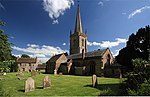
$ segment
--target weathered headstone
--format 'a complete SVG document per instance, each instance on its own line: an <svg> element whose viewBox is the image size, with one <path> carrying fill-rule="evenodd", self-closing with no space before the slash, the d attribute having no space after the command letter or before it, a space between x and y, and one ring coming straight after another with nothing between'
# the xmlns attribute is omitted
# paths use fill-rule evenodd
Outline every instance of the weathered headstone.
<svg viewBox="0 0 150 97"><path fill-rule="evenodd" d="M51 82L49 76L45 76L43 80L43 87L44 89L50 87L51 86Z"/></svg>
<svg viewBox="0 0 150 97"><path fill-rule="evenodd" d="M57 70L54 70L54 75L57 75Z"/></svg>
<svg viewBox="0 0 150 97"><path fill-rule="evenodd" d="M4 72L3 75L6 75L6 72Z"/></svg>
<svg viewBox="0 0 150 97"><path fill-rule="evenodd" d="M28 92L36 90L35 89L35 82L30 76L25 82L25 92Z"/></svg>
<svg viewBox="0 0 150 97"><path fill-rule="evenodd" d="M120 70L119 75L120 80L122 78L122 74Z"/></svg>
<svg viewBox="0 0 150 97"><path fill-rule="evenodd" d="M64 74L62 73L61 71L59 74L60 76Z"/></svg>
<svg viewBox="0 0 150 97"><path fill-rule="evenodd" d="M97 86L97 76L94 74L92 77L92 86L95 87Z"/></svg>
<svg viewBox="0 0 150 97"><path fill-rule="evenodd" d="M31 71L31 76L36 76L37 72L34 70Z"/></svg>

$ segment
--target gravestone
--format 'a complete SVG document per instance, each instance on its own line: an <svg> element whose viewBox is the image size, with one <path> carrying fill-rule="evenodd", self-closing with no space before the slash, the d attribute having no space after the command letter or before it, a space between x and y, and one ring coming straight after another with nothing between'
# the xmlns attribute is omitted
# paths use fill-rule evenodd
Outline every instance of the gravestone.
<svg viewBox="0 0 150 97"><path fill-rule="evenodd" d="M51 82L49 76L45 76L43 80L43 89L47 88L51 86Z"/></svg>
<svg viewBox="0 0 150 97"><path fill-rule="evenodd" d="M30 76L25 82L25 92L28 92L36 90L35 89L35 82Z"/></svg>
<svg viewBox="0 0 150 97"><path fill-rule="evenodd" d="M57 75L57 70L54 70L54 75Z"/></svg>
<svg viewBox="0 0 150 97"><path fill-rule="evenodd" d="M3 75L6 75L6 72L4 72Z"/></svg>
<svg viewBox="0 0 150 97"><path fill-rule="evenodd" d="M92 77L92 86L95 87L97 86L97 76L94 74Z"/></svg>
<svg viewBox="0 0 150 97"><path fill-rule="evenodd" d="M31 71L31 76L36 76L37 72L34 70Z"/></svg>

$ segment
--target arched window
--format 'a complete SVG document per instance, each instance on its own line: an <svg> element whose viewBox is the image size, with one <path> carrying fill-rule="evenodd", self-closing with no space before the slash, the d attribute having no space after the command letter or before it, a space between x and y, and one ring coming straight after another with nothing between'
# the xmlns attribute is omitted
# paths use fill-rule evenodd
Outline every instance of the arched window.
<svg viewBox="0 0 150 97"><path fill-rule="evenodd" d="M107 65L110 65L110 55L108 53L107 58Z"/></svg>

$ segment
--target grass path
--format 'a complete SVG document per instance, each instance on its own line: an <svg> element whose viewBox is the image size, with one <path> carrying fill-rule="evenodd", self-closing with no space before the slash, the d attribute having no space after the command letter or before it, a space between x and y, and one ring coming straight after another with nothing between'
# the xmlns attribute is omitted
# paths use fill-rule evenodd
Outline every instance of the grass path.
<svg viewBox="0 0 150 97"><path fill-rule="evenodd" d="M18 80L16 76L17 73L6 73L8 74L4 77L5 79L6 80L1 80L0 82L2 90L5 91L5 95L20 96L90 96L107 95L120 95L119 92L119 84L121 81L120 79L114 78L106 78L98 77L98 84L97 88L93 88L91 84L91 76L82 76L64 75L61 76L57 75L55 76L50 74L40 74L35 77L32 77L35 80L36 84L36 90L31 92L25 93L24 92L24 84L25 80ZM51 78L52 84L51 88L43 89L42 88L42 82L43 78L47 75ZM26 78L31 77L31 74L26 72L24 78Z"/></svg>

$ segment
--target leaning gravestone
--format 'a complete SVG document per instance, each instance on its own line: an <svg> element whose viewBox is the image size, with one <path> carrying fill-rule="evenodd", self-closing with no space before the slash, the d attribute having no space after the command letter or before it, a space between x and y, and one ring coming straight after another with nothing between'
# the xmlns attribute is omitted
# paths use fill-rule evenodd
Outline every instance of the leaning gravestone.
<svg viewBox="0 0 150 97"><path fill-rule="evenodd" d="M35 89L35 82L30 76L25 82L25 92L28 92L36 90Z"/></svg>
<svg viewBox="0 0 150 97"><path fill-rule="evenodd" d="M51 82L49 76L45 76L43 80L43 89L47 88L51 86Z"/></svg>
<svg viewBox="0 0 150 97"><path fill-rule="evenodd" d="M36 74L37 74L35 70L32 70L31 72L31 76L36 76Z"/></svg>
<svg viewBox="0 0 150 97"><path fill-rule="evenodd" d="M94 74L92 77L92 86L95 87L97 86L97 76Z"/></svg>

